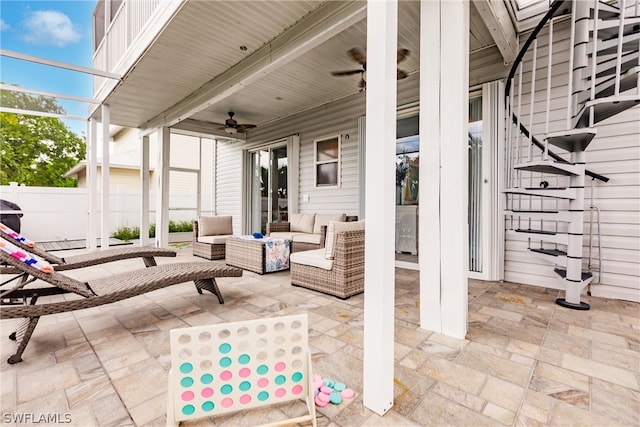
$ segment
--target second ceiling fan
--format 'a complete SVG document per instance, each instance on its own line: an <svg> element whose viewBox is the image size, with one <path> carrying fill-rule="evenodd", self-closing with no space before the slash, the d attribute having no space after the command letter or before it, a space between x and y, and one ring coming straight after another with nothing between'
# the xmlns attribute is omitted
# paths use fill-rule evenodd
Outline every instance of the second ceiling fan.
<svg viewBox="0 0 640 427"><path fill-rule="evenodd" d="M243 133L248 129L256 128L256 124L240 124L233 118L235 114L233 111L228 112L229 117L230 118L226 119L224 127L221 128L228 134L234 134L238 132Z"/></svg>
<svg viewBox="0 0 640 427"><path fill-rule="evenodd" d="M353 60L361 65L362 67L358 69L341 71L334 71L330 73L335 76L346 76L358 74L361 74L361 78L358 86L363 90L366 88L366 74L367 70L366 63L366 52L359 48L355 47L347 51L348 56ZM409 55L410 51L406 49L398 49L397 54L397 63L399 63L405 59ZM397 72L397 79L400 80L405 78L409 75L405 71L398 69Z"/></svg>

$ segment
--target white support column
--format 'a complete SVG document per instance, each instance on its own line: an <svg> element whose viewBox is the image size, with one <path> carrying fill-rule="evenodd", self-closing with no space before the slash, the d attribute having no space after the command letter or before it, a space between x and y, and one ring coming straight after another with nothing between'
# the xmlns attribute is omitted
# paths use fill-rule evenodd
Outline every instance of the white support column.
<svg viewBox="0 0 640 427"><path fill-rule="evenodd" d="M168 247L169 202L169 179L170 157L170 129L167 127L163 127L158 130L158 159L156 173L157 178L156 193L156 218L155 247Z"/></svg>
<svg viewBox="0 0 640 427"><path fill-rule="evenodd" d="M420 305L421 327L461 339L465 337L467 330L468 246L467 189L468 81L468 63L469 2L461 0L421 0L421 40L420 125L421 153L420 181L425 184L419 188L419 241L422 242L419 254L420 272Z"/></svg>
<svg viewBox="0 0 640 427"><path fill-rule="evenodd" d="M101 250L105 250L109 248L110 229L110 225L109 214L110 216L109 199L110 194L109 187L109 181L110 161L109 157L110 125L110 111L108 105L102 105L102 162L101 177L102 181L101 190Z"/></svg>
<svg viewBox="0 0 640 427"><path fill-rule="evenodd" d="M97 122L95 118L90 118L88 122L87 137L87 161L86 165L87 183L88 213L87 240L87 248L93 250L97 249L97 227L99 223L99 219L97 214L98 210L98 199L97 195L98 191L97 158Z"/></svg>
<svg viewBox="0 0 640 427"><path fill-rule="evenodd" d="M149 190L150 186L149 169L149 135L143 135L140 142L141 144L141 160L140 178L141 186L141 203L140 210L141 214L140 223L140 237L139 242L140 246L147 246L149 242L148 232L149 228Z"/></svg>
<svg viewBox="0 0 640 427"><path fill-rule="evenodd" d="M363 402L365 406L380 415L384 414L393 406L394 386L394 313L395 292L394 260L395 234L395 155L397 82L397 1L369 0L367 4L367 48L368 59L366 110L366 133L367 137L366 170L374 173L366 173L365 215L366 219L364 321L364 351Z"/></svg>

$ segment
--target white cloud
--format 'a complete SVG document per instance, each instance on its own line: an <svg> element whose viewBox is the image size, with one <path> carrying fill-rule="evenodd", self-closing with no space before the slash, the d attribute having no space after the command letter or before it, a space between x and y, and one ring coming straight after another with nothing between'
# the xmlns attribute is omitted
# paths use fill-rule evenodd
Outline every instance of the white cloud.
<svg viewBox="0 0 640 427"><path fill-rule="evenodd" d="M24 23L26 32L22 37L25 42L36 45L46 45L59 47L63 47L68 44L78 42L82 36L66 14L56 11L41 11L33 11L27 18Z"/></svg>
<svg viewBox="0 0 640 427"><path fill-rule="evenodd" d="M4 20L0 18L0 31L4 31L9 29L10 27Z"/></svg>

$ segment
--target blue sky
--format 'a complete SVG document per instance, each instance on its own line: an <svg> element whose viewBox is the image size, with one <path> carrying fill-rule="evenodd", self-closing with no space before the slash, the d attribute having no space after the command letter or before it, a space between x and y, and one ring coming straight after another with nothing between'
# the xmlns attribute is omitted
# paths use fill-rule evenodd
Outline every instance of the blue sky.
<svg viewBox="0 0 640 427"><path fill-rule="evenodd" d="M97 0L34 1L0 0L0 47L6 50L85 67L92 67L92 15ZM0 56L0 80L7 84L16 84L24 88L92 98L92 77L86 74ZM84 103L59 99L58 103L66 109L67 114L88 117L88 105ZM65 120L66 124L76 133L86 132L86 121Z"/></svg>

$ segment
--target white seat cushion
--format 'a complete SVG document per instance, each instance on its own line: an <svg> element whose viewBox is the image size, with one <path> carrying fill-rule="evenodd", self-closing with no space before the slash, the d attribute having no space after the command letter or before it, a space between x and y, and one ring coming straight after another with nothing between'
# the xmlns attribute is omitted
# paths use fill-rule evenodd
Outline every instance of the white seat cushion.
<svg viewBox="0 0 640 427"><path fill-rule="evenodd" d="M215 244L225 244L227 239L233 235L217 235L215 236L201 236L197 238L197 241L202 243Z"/></svg>
<svg viewBox="0 0 640 427"><path fill-rule="evenodd" d="M290 263L300 264L319 268L330 271L333 266L333 260L327 260L324 255L324 248L313 250L306 251L295 252L290 255Z"/></svg>
<svg viewBox="0 0 640 427"><path fill-rule="evenodd" d="M296 236L302 234L298 232L271 232L268 237L282 239L290 240L291 241Z"/></svg>
<svg viewBox="0 0 640 427"><path fill-rule="evenodd" d="M293 242L305 243L316 244L320 244L321 242L322 235L320 234L308 234L304 233L306 234L297 234L293 236Z"/></svg>

